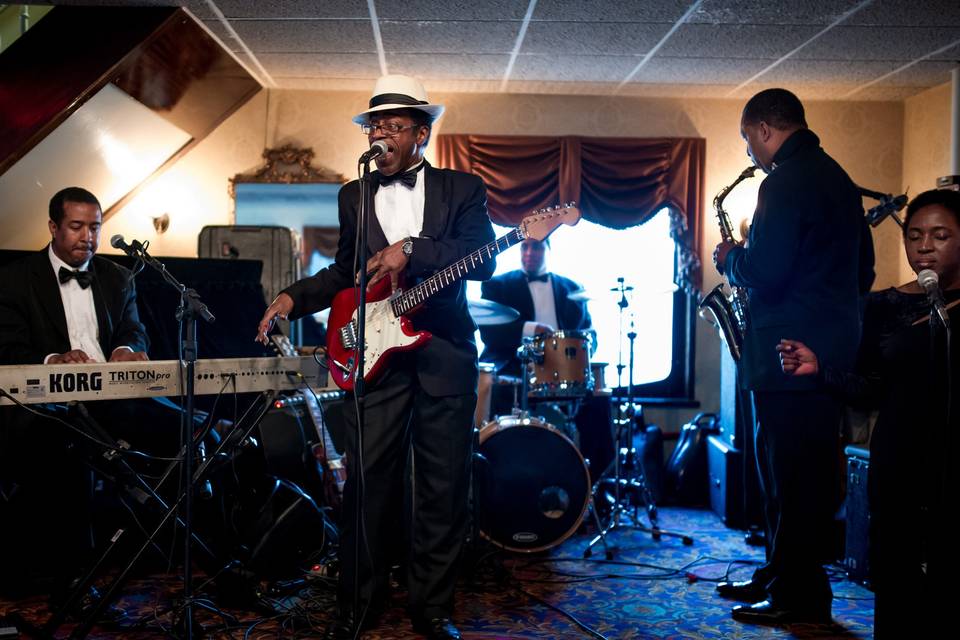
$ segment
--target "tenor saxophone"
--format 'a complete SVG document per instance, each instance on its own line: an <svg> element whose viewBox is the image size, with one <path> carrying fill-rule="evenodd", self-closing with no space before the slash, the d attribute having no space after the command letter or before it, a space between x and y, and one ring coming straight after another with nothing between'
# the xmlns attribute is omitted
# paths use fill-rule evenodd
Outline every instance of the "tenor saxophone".
<svg viewBox="0 0 960 640"><path fill-rule="evenodd" d="M742 351L742 346L748 320L748 303L746 291L731 284L729 297L724 291L726 283L722 282L712 289L700 302L698 306L700 316L707 320L717 328L733 359L739 362ZM722 241L735 242L732 225L728 214L723 208L723 201L739 183L753 176L758 167L750 166L742 172L734 182L723 189L714 197L713 204L718 219ZM705 313L710 311L710 317Z"/></svg>

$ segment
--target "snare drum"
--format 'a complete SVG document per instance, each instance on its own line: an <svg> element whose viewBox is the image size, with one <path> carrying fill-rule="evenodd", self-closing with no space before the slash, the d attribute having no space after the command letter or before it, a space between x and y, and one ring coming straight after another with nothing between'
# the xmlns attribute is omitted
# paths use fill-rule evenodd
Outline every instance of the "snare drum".
<svg viewBox="0 0 960 640"><path fill-rule="evenodd" d="M538 552L558 545L574 533L583 519L590 499L590 478L584 459L571 440L543 420L533 417L500 416L480 429L479 450L482 459L477 490L481 533L495 544L508 550L527 553Z"/></svg>
<svg viewBox="0 0 960 640"><path fill-rule="evenodd" d="M590 366L590 351L593 340L590 331L558 331L552 333L539 335L534 338L533 347L538 356L542 353L542 363L532 365L529 396L549 398L584 397L594 389Z"/></svg>

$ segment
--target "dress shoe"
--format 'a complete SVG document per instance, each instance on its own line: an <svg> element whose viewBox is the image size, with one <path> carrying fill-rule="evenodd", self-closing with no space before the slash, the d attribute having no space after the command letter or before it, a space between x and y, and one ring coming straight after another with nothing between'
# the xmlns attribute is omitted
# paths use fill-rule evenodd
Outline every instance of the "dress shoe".
<svg viewBox="0 0 960 640"><path fill-rule="evenodd" d="M323 636L323 640L352 640L354 637L354 622L353 615L338 615L326 628ZM378 625L381 613L380 609L375 611L368 611L361 624L360 631L366 631Z"/></svg>
<svg viewBox="0 0 960 640"><path fill-rule="evenodd" d="M461 640L461 635L459 631L452 622L450 618L442 617L425 620L415 620L413 624L414 630L426 636L430 640Z"/></svg>
<svg viewBox="0 0 960 640"><path fill-rule="evenodd" d="M794 623L830 624L832 621L829 607L825 610L808 608L794 609L779 606L770 600L764 600L750 605L738 605L732 608L732 617L738 621L752 624L771 625Z"/></svg>
<svg viewBox="0 0 960 640"><path fill-rule="evenodd" d="M354 634L352 620L348 619L338 619L332 621L327 627L322 637L325 640L353 640Z"/></svg>
<svg viewBox="0 0 960 640"><path fill-rule="evenodd" d="M716 586L716 590L719 596L751 603L759 602L767 597L766 586L754 580L747 580L745 581L721 581Z"/></svg>

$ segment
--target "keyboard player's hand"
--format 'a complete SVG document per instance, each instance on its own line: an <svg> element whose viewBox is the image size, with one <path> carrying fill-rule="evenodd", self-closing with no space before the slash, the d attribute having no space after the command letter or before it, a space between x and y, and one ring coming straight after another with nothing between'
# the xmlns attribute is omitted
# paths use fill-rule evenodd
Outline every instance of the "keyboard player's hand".
<svg viewBox="0 0 960 640"><path fill-rule="evenodd" d="M114 350L109 359L110 362L120 362L143 361L149 360L149 358L145 352L135 352L126 348L119 348Z"/></svg>
<svg viewBox="0 0 960 640"><path fill-rule="evenodd" d="M87 354L83 350L76 349L60 354L55 354L48 359L45 364L73 364L90 362L91 360Z"/></svg>

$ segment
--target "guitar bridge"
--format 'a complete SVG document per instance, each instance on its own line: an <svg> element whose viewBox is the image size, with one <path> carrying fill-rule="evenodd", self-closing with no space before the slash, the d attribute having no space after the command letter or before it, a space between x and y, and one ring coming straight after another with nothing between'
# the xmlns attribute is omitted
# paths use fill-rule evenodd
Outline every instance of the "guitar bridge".
<svg viewBox="0 0 960 640"><path fill-rule="evenodd" d="M339 329L341 343L344 348L348 350L352 350L356 348L357 344L357 324L356 320L351 320L351 321Z"/></svg>

